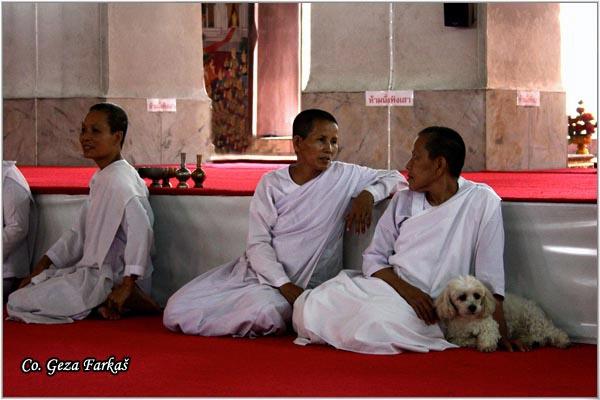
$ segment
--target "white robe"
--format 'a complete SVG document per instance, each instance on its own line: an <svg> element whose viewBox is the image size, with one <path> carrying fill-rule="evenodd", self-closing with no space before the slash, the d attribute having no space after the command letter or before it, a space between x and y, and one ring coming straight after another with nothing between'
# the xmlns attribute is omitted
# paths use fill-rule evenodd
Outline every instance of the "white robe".
<svg viewBox="0 0 600 400"><path fill-rule="evenodd" d="M333 162L329 168L312 180L300 186L292 181L287 167L265 174L258 185L250 205L248 238L246 252L238 259L211 270L191 281L172 295L165 308L163 322L167 328L190 334L209 336L233 335L238 336L253 336L284 332L291 321L292 308L277 288L289 281L303 288L313 287L335 275L342 267L343 220L351 198L368 189L379 202L407 182L397 171L375 170L351 164Z"/></svg>
<svg viewBox="0 0 600 400"><path fill-rule="evenodd" d="M298 335L297 344L328 343L339 349L370 354L395 354L407 350L419 352L457 347L445 340L442 332L437 324L427 325L418 317L410 305L386 282L370 275L391 265L398 276L434 298L440 294L449 280L459 275L474 274L494 292L504 296L504 275L503 258L504 236L499 197L487 185L475 183L459 178L459 191L450 199L436 207L429 206L424 194L405 190L397 192L377 225L372 242L363 255L363 272L343 270L334 278L314 289L304 292L294 303L293 326Z"/></svg>
<svg viewBox="0 0 600 400"><path fill-rule="evenodd" d="M79 217L71 229L64 233L46 254L52 260L52 266L35 277L28 286L11 294L8 303L8 313L11 318L36 323L63 323L86 317L93 308L104 302L115 284L119 284L124 276L135 274L140 277L138 283L143 290L149 291L152 268L150 253L153 243L153 214L148 201L148 189L133 167L124 160L119 160L97 172L90 182L90 195L82 207Z"/></svg>
<svg viewBox="0 0 600 400"><path fill-rule="evenodd" d="M30 273L31 258L36 227L35 210L33 198L28 184L24 177L17 167L15 161L2 161L2 178L3 194L2 198L3 208L3 231L2 235L3 247L3 260L2 275L4 279L25 277Z"/></svg>

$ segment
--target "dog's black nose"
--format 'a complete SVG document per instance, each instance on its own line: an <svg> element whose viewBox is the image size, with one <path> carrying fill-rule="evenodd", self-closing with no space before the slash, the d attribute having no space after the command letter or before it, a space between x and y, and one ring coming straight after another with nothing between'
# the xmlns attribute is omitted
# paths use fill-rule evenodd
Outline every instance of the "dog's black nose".
<svg viewBox="0 0 600 400"><path fill-rule="evenodd" d="M477 309L476 305L469 305L468 310L472 313L474 313Z"/></svg>

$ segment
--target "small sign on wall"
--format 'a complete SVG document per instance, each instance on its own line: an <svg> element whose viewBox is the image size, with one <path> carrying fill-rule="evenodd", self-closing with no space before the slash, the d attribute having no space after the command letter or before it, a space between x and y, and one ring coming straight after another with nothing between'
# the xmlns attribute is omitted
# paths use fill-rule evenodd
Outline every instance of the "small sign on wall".
<svg viewBox="0 0 600 400"><path fill-rule="evenodd" d="M157 98L151 98L147 100L147 112L176 112L176 99L174 98L161 99Z"/></svg>
<svg viewBox="0 0 600 400"><path fill-rule="evenodd" d="M394 91L366 91L365 94L366 106L413 106L413 102L414 92L411 90L399 90Z"/></svg>
<svg viewBox="0 0 600 400"><path fill-rule="evenodd" d="M517 93L517 106L530 107L540 107L540 93L536 90L532 91L528 91L518 90Z"/></svg>

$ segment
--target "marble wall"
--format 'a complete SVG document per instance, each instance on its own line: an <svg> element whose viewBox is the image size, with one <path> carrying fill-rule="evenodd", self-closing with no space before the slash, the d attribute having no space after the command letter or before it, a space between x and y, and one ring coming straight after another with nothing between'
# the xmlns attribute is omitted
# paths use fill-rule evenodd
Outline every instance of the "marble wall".
<svg viewBox="0 0 600 400"><path fill-rule="evenodd" d="M208 100L204 84L204 76L202 38L202 15L200 3L162 3L108 3L108 36L109 78L108 97L126 97L130 98L165 97L183 99Z"/></svg>
<svg viewBox="0 0 600 400"><path fill-rule="evenodd" d="M35 11L36 5L32 3L7 3L2 5L2 71L3 75L2 88L4 98L33 98L36 90L36 40Z"/></svg>
<svg viewBox="0 0 600 400"><path fill-rule="evenodd" d="M188 160L195 160L195 154L202 154L206 160L212 152L210 140L211 104L204 87L201 16L201 4L65 3L8 3L3 6L3 157L27 165L93 165L90 161L82 158L78 138L81 122L90 106L101 101L116 102L127 111L130 123L123 151L124 157L135 164L178 163L180 151L189 153ZM177 112L152 113L147 111L146 98L176 98Z"/></svg>
<svg viewBox="0 0 600 400"><path fill-rule="evenodd" d="M29 165L37 165L37 141L36 118L36 100L32 99L4 99L3 104L3 159L8 160L17 160L20 164Z"/></svg>
<svg viewBox="0 0 600 400"><path fill-rule="evenodd" d="M310 12L312 46L308 84L301 96L301 108L321 107L332 112L339 119L342 138L339 159L382 168L389 167L403 168L409 156L414 136L421 128L434 124L450 126L464 135L468 146L466 170L492 169L504 170L566 167L565 101L560 79L560 42L559 3L477 3L477 23L471 28L452 28L443 26L443 3L313 3ZM211 105L203 83L201 3L7 3L2 6L3 54L3 118L4 158L17 160L22 164L82 165L76 135L89 105L108 99L124 106L132 120L123 152L132 163L175 163L181 150L208 158L212 151L210 140ZM391 88L415 90L414 107L386 107L365 107L364 90L385 90L390 83L389 16L393 21ZM178 113L150 113L145 110L147 97L176 98ZM516 107L517 89L536 89L541 91L541 106L532 108ZM289 143L253 145L256 152L289 150Z"/></svg>
<svg viewBox="0 0 600 400"><path fill-rule="evenodd" d="M522 4L518 3L478 3L476 24L469 28L444 27L443 4L395 3L392 8L394 18L393 41L392 89L414 89L414 107L391 107L389 117L387 107L366 107L364 90L387 90L390 72L389 57L389 4L335 4L311 5L311 40L320 44L311 50L311 67L308 85L302 96L302 109L318 107L333 113L339 121L341 140L339 159L380 168L388 167L403 169L410 156L413 140L419 130L432 125L447 126L456 130L463 136L467 145L466 170L524 170L567 167L566 117L564 110L565 95L561 88L559 3ZM516 98L518 89L539 90L541 99L540 107L517 107Z"/></svg>
<svg viewBox="0 0 600 400"><path fill-rule="evenodd" d="M488 88L499 89L527 89L547 91L563 91L561 80L561 70L560 47L561 38L560 27L560 3L488 3L487 8L487 31L486 35Z"/></svg>
<svg viewBox="0 0 600 400"><path fill-rule="evenodd" d="M486 110L486 170L521 170L563 168L567 167L567 157L566 120L564 116L565 92L540 92L540 107L517 107L515 99L518 93L514 90L489 90L486 94L487 105Z"/></svg>
<svg viewBox="0 0 600 400"><path fill-rule="evenodd" d="M414 138L421 129L433 125L450 127L460 133L464 140L467 148L464 171L491 170L524 170L566 167L567 142L562 128L564 124L562 114L565 98L563 92L542 92L540 107L516 107L516 91L479 90L414 91L414 107L391 107L390 136L388 142L388 116L386 107L365 107L365 93L306 93L302 95L302 109L321 108L333 114L339 122L340 144L338 160L371 166L375 168L387 168L389 142L390 168L403 169L410 158Z"/></svg>
<svg viewBox="0 0 600 400"><path fill-rule="evenodd" d="M101 96L105 88L103 64L105 49L105 23L106 5L97 3L7 3L2 5L3 67L3 98L84 97Z"/></svg>
<svg viewBox="0 0 600 400"><path fill-rule="evenodd" d="M425 127L435 125L447 126L460 132L467 145L467 156L464 170L485 170L485 142L484 138L485 118L485 90L465 90L463 91L415 91L414 107L391 107L390 136L388 141L388 107L373 107L365 106L365 93L308 93L302 95L302 109L321 108L332 113L338 121L340 132L339 160L367 165L374 168L387 168L389 142L390 168L403 169L410 158L413 142L417 133Z"/></svg>

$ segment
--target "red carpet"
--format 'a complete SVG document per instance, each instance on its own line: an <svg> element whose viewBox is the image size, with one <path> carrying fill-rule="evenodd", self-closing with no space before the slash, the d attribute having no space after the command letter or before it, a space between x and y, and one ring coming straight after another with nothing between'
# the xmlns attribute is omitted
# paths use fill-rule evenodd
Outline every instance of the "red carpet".
<svg viewBox="0 0 600 400"><path fill-rule="evenodd" d="M467 172L462 175L467 179L487 183L506 201L562 202L597 203L597 169L560 169L558 170L503 172ZM203 169L207 176L202 189L151 188L151 194L204 195L223 195L228 196L252 195L256 185L263 174L274 169L287 167L282 164L265 164L231 163L229 164L204 164ZM88 181L96 169L89 167L37 167L19 166L29 183L34 193L45 194L61 193L70 194L88 194ZM176 186L177 180L171 179L172 186ZM196 167L191 164L187 166L192 170ZM190 179L187 184L194 184Z"/></svg>
<svg viewBox="0 0 600 400"><path fill-rule="evenodd" d="M248 339L194 337L171 333L163 327L159 317L137 317L118 321L87 320L65 325L30 325L9 321L4 322L3 396L323 396L528 396L595 397L597 393L597 349L591 345L576 345L566 350L546 348L524 353L480 353L474 350L460 349L424 354L406 353L394 356L359 355L323 346L296 347L291 336ZM108 372L59 372L52 376L46 376L45 363L51 357L82 362L89 357L105 360L112 356L121 361L126 355L130 358L128 371L113 375ZM22 361L27 358L38 360L45 371L25 374L20 371Z"/></svg>

